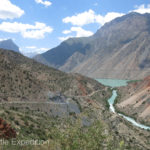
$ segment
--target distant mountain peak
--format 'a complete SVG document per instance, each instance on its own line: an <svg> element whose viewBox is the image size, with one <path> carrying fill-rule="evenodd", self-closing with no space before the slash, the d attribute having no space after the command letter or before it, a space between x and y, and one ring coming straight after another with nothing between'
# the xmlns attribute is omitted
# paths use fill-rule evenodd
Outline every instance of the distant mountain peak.
<svg viewBox="0 0 150 150"><path fill-rule="evenodd" d="M0 41L0 48L1 48L14 51L20 53L19 48L14 42L12 39L5 39L7 40Z"/></svg>

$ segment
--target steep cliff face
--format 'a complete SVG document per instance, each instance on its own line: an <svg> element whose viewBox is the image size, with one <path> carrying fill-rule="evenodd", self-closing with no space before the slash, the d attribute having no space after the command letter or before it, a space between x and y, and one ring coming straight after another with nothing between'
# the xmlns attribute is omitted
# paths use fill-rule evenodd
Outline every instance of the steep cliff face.
<svg viewBox="0 0 150 150"><path fill-rule="evenodd" d="M137 13L131 13L116 19L111 22L106 24L102 27L92 36L88 38L75 38L65 41L57 47L43 54L37 56L35 59L44 63L50 66L52 66L64 71L69 72L75 72L95 78L109 78L132 79L141 79L150 74L150 42L150 14L146 14L142 15Z"/></svg>

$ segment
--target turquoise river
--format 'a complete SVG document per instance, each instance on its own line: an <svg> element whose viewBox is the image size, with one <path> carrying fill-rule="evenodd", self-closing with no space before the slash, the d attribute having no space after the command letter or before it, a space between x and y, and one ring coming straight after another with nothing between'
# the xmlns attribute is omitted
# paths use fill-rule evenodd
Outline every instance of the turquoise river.
<svg viewBox="0 0 150 150"><path fill-rule="evenodd" d="M109 86L112 88L118 87L125 86L127 85L129 80L124 80L108 79L96 79L97 81L104 85ZM121 116L122 116L122 117L131 123L135 126L136 126L143 129L150 130L150 126L148 126L141 124L137 122L132 118L119 113L117 114ZM113 90L112 95L110 99L108 99L109 107L110 105L110 110L112 113L116 113L114 105L115 100L117 97L117 91L115 90Z"/></svg>

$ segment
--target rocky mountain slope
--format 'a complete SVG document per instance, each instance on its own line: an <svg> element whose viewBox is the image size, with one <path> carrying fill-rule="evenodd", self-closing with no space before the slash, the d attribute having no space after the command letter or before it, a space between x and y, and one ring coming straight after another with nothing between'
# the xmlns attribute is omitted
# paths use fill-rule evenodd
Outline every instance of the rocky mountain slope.
<svg viewBox="0 0 150 150"><path fill-rule="evenodd" d="M125 15L114 20L106 24L97 31L93 36L86 38L73 38L63 42L57 47L35 57L36 60L41 62L47 65L52 66L61 70L68 72L75 72L80 73L87 76L95 78L107 78L130 79L141 79L150 74L150 51L149 53L150 45L150 14L128 13L130 14Z"/></svg>
<svg viewBox="0 0 150 150"><path fill-rule="evenodd" d="M132 83L132 81L127 87L123 87L119 89L120 97L120 98L117 105L116 106L118 110L130 116L132 116L139 121L144 123L150 125L150 76L149 76L144 79L145 80L137 81Z"/></svg>
<svg viewBox="0 0 150 150"><path fill-rule="evenodd" d="M77 96L82 94L82 90L79 90L79 86L82 82L83 89L84 87L88 92L88 94L92 93L94 90L103 88L105 87L101 85L94 80L91 79L77 74L68 74L46 66L39 63L33 60L23 56L21 54L6 50L0 49L0 71L1 69L0 78L0 98L1 100L10 101L15 100L15 101L19 100L34 101L47 101L51 94L51 92L59 92L64 94L65 95L75 95Z"/></svg>
<svg viewBox="0 0 150 150"><path fill-rule="evenodd" d="M0 48L10 50L12 50L16 52L20 53L19 48L13 41L12 39L10 39L6 40L0 41Z"/></svg>

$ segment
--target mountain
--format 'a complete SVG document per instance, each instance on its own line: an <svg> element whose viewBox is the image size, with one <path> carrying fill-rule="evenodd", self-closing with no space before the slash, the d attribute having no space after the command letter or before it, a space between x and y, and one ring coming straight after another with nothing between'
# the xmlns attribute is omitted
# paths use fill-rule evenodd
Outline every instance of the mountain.
<svg viewBox="0 0 150 150"><path fill-rule="evenodd" d="M71 95L77 95L75 96L82 94L82 90L79 90L78 84L80 85L83 79L83 84L81 85L84 90L85 93L89 94L98 88L105 88L94 80L91 79L80 75L74 74L68 74L52 68L46 66L26 57L25 57L19 53L15 53L11 51L3 50L5 49L0 49L0 68L1 72L0 77L0 100L10 101L17 100L22 101L20 100L31 101L47 101L51 92L59 92L66 95L66 94ZM86 84L90 85L86 87L83 86L86 86ZM87 90L88 92L85 91Z"/></svg>
<svg viewBox="0 0 150 150"><path fill-rule="evenodd" d="M62 42L59 46L48 51L47 52L37 56L34 59L47 65L52 66L66 72L73 72L80 73L87 76L94 78L107 78L130 79L141 79L150 74L150 51L149 53L150 45L150 14L129 13L110 22L101 27L93 36L85 38L71 38L66 41Z"/></svg>
<svg viewBox="0 0 150 150"><path fill-rule="evenodd" d="M20 53L19 48L13 41L12 39L10 39L6 40L0 41L0 48L10 50L12 50L16 52Z"/></svg>
<svg viewBox="0 0 150 150"><path fill-rule="evenodd" d="M34 59L38 60L38 61L50 66L52 66L56 68L60 68L61 66L65 65L66 61L69 60L70 57L76 54L77 55L79 55L79 59L81 56L81 59L79 60L75 60L75 63L71 64L75 66L78 61L80 62L82 60L82 56L84 56L86 52L90 47L90 44L87 44L87 41L89 41L89 38L71 38L66 41L61 43L60 46L59 46L44 53L36 56ZM71 65L70 67L72 67Z"/></svg>

